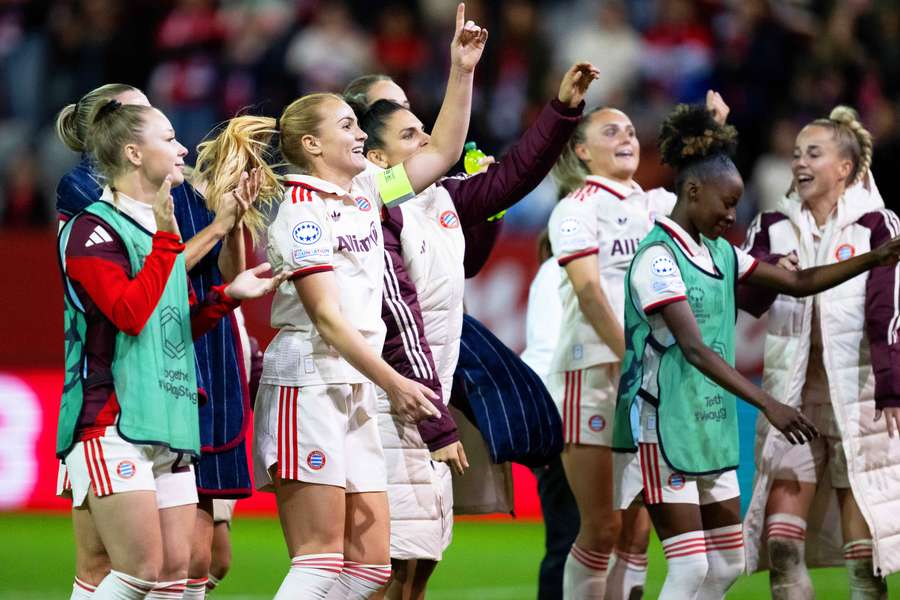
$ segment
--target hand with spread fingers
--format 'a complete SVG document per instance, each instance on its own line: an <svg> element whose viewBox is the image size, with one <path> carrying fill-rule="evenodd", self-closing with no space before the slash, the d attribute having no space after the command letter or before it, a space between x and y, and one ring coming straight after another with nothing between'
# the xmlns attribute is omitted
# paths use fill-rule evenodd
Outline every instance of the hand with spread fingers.
<svg viewBox="0 0 900 600"><path fill-rule="evenodd" d="M571 108L575 108L583 101L584 97L592 82L599 78L599 70L590 63L586 62L580 62L571 66L564 76L560 85L558 96L558 100Z"/></svg>
<svg viewBox="0 0 900 600"><path fill-rule="evenodd" d="M273 291L291 275L288 271L270 278L260 277L271 269L270 264L266 262L240 273L225 289L225 294L234 299L241 300L261 297Z"/></svg>
<svg viewBox="0 0 900 600"><path fill-rule="evenodd" d="M769 397L763 409L766 417L774 427L783 433L792 444L804 444L808 441L818 437L819 433L816 428L805 416L801 411Z"/></svg>

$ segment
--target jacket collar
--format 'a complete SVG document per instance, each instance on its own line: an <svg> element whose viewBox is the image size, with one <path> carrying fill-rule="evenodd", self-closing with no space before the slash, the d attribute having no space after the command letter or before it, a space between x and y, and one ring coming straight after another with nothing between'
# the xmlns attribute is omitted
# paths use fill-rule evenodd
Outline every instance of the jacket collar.
<svg viewBox="0 0 900 600"><path fill-rule="evenodd" d="M104 186L100 200L113 204L117 209L131 218L142 227L151 233L155 233L157 229L156 221L153 212L153 206L136 200L119 191L114 196L110 186Z"/></svg>
<svg viewBox="0 0 900 600"><path fill-rule="evenodd" d="M884 203L870 170L866 176L867 185L862 181L855 184L848 189L838 201L835 212L834 225L839 228L845 227L857 221L866 213L884 208ZM786 215L794 225L802 229L806 229L808 221L804 213L807 209L802 203L796 193L792 193L782 199L779 204L779 211Z"/></svg>

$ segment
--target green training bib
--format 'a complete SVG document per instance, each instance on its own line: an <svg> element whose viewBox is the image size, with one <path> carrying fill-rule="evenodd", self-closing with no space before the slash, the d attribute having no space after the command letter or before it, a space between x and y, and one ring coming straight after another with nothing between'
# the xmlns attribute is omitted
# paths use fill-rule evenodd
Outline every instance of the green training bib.
<svg viewBox="0 0 900 600"><path fill-rule="evenodd" d="M111 375L120 411L117 429L122 437L134 443L164 445L177 452L198 455L200 450L196 374L190 320L187 279L183 255L178 255L159 303L140 333L136 337L118 331L110 374L91 375L103 383ZM83 389L90 385L84 348L87 326L83 309L65 272L65 252L75 217L59 232L58 249L65 290L65 359L66 371L58 424L56 455L63 459L74 444L74 433L83 404ZM84 210L100 217L121 237L127 249L133 276L139 272L152 248L152 234L105 201L97 201Z"/></svg>
<svg viewBox="0 0 900 600"><path fill-rule="evenodd" d="M638 256L650 246L664 244L674 256L685 284L688 302L697 321L704 342L733 367L736 308L737 258L733 247L724 239L701 241L710 251L717 272L709 273L696 266L665 230L657 224L639 246L625 279L625 328L626 350L619 387L615 418L613 447L616 451L637 451L635 439L640 426L639 408L636 402L637 396L657 407L657 432L663 456L672 469L691 475L709 474L734 469L738 466L739 448L736 397L708 378L688 362L677 343L665 346L653 338L647 317L631 292L632 270ZM658 353L660 362L657 377L659 397L654 397L642 387L645 354L650 352Z"/></svg>

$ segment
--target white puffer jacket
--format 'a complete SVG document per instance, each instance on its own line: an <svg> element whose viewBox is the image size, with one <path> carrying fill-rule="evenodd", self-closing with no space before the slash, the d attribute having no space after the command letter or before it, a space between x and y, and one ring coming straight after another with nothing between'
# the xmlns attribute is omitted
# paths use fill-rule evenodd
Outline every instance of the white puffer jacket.
<svg viewBox="0 0 900 600"><path fill-rule="evenodd" d="M897 405L898 369L889 357L900 349L897 342L900 311L898 266L878 268L813 297L797 298L779 295L769 311L763 388L777 399L799 408L810 351L813 305L816 301L820 319L824 364L832 405L847 461L849 480L855 498L870 529L874 543L874 566L887 576L900 568L900 443L888 438L884 419L874 423L875 397L884 405ZM783 198L778 213L763 213L750 228L747 245L753 254L798 252L801 268L830 264L864 253L900 233L900 219L886 208L870 174L867 185L857 184L846 191L827 227L816 254L809 221L796 197ZM773 477L790 442L761 415L757 419L756 470L751 503L744 522L748 572L767 568L764 535L765 508ZM827 480L821 481L808 518L806 557L810 566L843 565L841 527L836 495Z"/></svg>
<svg viewBox="0 0 900 600"><path fill-rule="evenodd" d="M448 403L459 352L463 313L465 240L452 199L443 186L433 185L414 199L402 205L403 228L400 237L405 268L416 288L426 338L443 393L443 403ZM447 464L433 462L416 426L405 422L390 412L390 404L382 392L379 396L379 423L388 471L388 490L391 518L391 556L395 559L439 559L451 540L453 505L452 480Z"/></svg>

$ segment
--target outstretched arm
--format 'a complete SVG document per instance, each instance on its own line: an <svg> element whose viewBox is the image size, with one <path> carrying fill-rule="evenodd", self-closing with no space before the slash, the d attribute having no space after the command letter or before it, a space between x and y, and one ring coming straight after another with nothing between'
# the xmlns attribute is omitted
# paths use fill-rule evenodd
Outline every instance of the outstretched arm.
<svg viewBox="0 0 900 600"><path fill-rule="evenodd" d="M465 5L460 3L457 10L455 35L451 43L451 66L444 101L434 126L429 144L406 160L403 165L414 192L418 194L439 179L456 163L462 151L468 129L471 109L472 89L475 67L480 59L489 33L471 21L465 22Z"/></svg>

